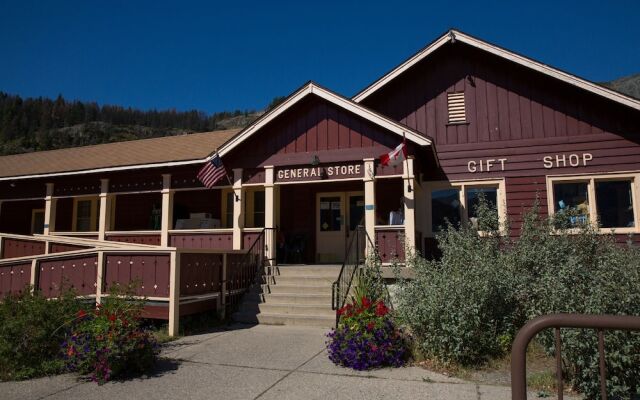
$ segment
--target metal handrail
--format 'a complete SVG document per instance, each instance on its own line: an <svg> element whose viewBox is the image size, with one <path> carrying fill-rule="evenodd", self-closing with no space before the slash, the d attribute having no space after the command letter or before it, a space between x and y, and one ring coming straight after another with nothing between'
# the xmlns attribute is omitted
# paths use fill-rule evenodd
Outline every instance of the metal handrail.
<svg viewBox="0 0 640 400"><path fill-rule="evenodd" d="M604 337L604 330L627 330L640 331L640 317L636 316L602 315L568 314L563 313L540 316L530 321L522 328L518 332L512 346L511 365L511 387L513 400L527 400L526 369L526 352L529 342L540 332L545 329L555 328L555 350L557 387L559 400L563 400L563 387L560 328L571 328L594 329L598 334L598 343L601 399L607 400Z"/></svg>
<svg viewBox="0 0 640 400"><path fill-rule="evenodd" d="M267 234L275 234L276 228L263 228L256 239L246 252L239 264L239 268L242 270L248 266L248 276L244 276L245 279L241 278L241 281L246 282L246 286L235 290L234 296L239 298L247 292L252 285L257 283L258 279L261 275L259 273L260 269L265 267L265 262L274 260L274 258L266 258L266 254L269 250L270 243L274 241L264 240L267 238ZM253 263L253 269L251 267Z"/></svg>
<svg viewBox="0 0 640 400"><path fill-rule="evenodd" d="M345 305L349 293L355 276L360 266L366 260L367 255L360 260L360 251L361 239L370 245L369 246L377 260L381 260L380 256L374 243L362 225L360 223L355 230L355 234L351 239L347 247L346 255L339 274L337 280L332 283L332 308L336 313L336 327L339 325L340 316L337 311ZM391 298L387 286L384 285L385 292L384 295L384 301L387 306L391 308ZM356 244L355 249L355 263L349 264L350 256L355 241ZM381 274L378 278L382 279Z"/></svg>
<svg viewBox="0 0 640 400"><path fill-rule="evenodd" d="M337 280L332 283L332 309L336 311L344 306L355 274L360 264L359 243L360 232L364 230L363 225L358 225L353 236L349 242L345 255L345 259L341 267ZM349 262L354 242L356 243L355 263L352 266ZM336 312L336 327L339 321L339 316ZM346 285L346 289L340 284L345 283ZM346 270L351 267L350 271Z"/></svg>

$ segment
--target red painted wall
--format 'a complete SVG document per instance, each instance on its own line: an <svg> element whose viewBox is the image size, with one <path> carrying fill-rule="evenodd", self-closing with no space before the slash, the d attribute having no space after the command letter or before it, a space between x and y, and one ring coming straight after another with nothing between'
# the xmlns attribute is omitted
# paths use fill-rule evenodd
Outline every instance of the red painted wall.
<svg viewBox="0 0 640 400"><path fill-rule="evenodd" d="M640 170L640 112L481 51L458 42L454 45L447 45L368 98L363 103L435 139L440 168L425 169L426 180L461 180L506 178L507 206L514 234L518 234L523 210L530 208L537 196L540 200L542 213L547 213L546 175L575 174ZM467 124L448 124L447 92L465 91ZM586 164L575 167L568 165L550 169L544 168L543 156L591 153L593 159ZM491 172L469 172L468 161L475 161L506 158L504 172L494 166Z"/></svg>
<svg viewBox="0 0 640 400"><path fill-rule="evenodd" d="M115 221L113 229L117 231L140 230L149 230L152 228L151 223L151 214L154 204L157 209L161 209L162 199L160 193L143 193L141 194L121 195L117 196L115 210Z"/></svg>
<svg viewBox="0 0 640 400"><path fill-rule="evenodd" d="M32 209L44 209L44 200L34 200L32 201L15 201L3 202L0 208L0 232L19 234L30 235L31 233L31 227Z"/></svg>
<svg viewBox="0 0 640 400"><path fill-rule="evenodd" d="M229 168L238 167L260 167L267 165L310 164L313 155L317 155L322 163L352 160L361 160L368 157L377 157L395 147L400 143L399 137L351 113L341 109L316 96L310 96L288 110L251 138L238 147L238 151L232 153L226 157L225 163Z"/></svg>

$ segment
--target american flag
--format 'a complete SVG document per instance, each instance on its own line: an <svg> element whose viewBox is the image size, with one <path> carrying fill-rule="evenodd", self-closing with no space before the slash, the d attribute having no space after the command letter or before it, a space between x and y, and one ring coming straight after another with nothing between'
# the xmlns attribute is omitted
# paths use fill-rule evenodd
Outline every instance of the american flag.
<svg viewBox="0 0 640 400"><path fill-rule="evenodd" d="M217 152L201 169L198 173L197 178L202 182L204 186L208 188L212 188L219 180L227 175L225 168Z"/></svg>

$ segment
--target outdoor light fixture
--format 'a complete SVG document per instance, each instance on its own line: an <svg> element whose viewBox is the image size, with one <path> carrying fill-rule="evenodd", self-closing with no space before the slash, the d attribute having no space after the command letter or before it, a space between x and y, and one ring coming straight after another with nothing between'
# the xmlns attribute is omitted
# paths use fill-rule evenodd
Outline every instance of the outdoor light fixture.
<svg viewBox="0 0 640 400"><path fill-rule="evenodd" d="M312 159L311 164L313 166L318 166L320 163L320 161L317 155L314 155Z"/></svg>
<svg viewBox="0 0 640 400"><path fill-rule="evenodd" d="M412 187L410 183L408 183L407 188L407 192L410 193L412 192Z"/></svg>
<svg viewBox="0 0 640 400"><path fill-rule="evenodd" d="M240 201L240 197L235 193L234 194L235 198L235 202L239 202Z"/></svg>

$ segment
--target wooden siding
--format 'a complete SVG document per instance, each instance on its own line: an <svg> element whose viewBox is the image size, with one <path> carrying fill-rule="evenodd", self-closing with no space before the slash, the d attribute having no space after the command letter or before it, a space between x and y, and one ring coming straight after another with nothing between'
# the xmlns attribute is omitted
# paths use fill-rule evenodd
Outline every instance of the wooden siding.
<svg viewBox="0 0 640 400"><path fill-rule="evenodd" d="M440 163L440 168L425 169L424 178L429 181L494 179L505 178L507 209L513 235L519 234L523 215L538 198L542 214L547 214L546 176L551 175L601 173L640 170L640 113L616 103L557 80L459 43L444 47L364 101L366 105L434 138ZM448 124L447 93L464 91L467 119L465 124ZM491 172L469 171L469 161L479 163L488 159L494 160ZM567 157L567 164L545 169L543 156ZM571 166L568 161L570 154L581 156L587 152L593 157L585 165ZM432 240L425 239L425 253L434 253ZM506 159L504 171L500 167L499 159ZM618 241L625 241L628 235L618 235Z"/></svg>
<svg viewBox="0 0 640 400"><path fill-rule="evenodd" d="M3 202L0 208L0 232L28 235L31 235L32 210L37 209L44 209L45 205L45 201L36 200L31 201L13 201Z"/></svg>
<svg viewBox="0 0 640 400"><path fill-rule="evenodd" d="M116 285L127 285L133 282L137 282L140 285L136 287L135 294L150 297L169 297L170 260L169 255L146 255L106 255L105 276L105 292L109 292L112 286Z"/></svg>
<svg viewBox="0 0 640 400"><path fill-rule="evenodd" d="M458 42L444 47L364 101L364 104L434 138L440 153L442 145L448 145L542 138L574 136L609 133L624 134L638 133L639 113L598 96ZM447 92L465 92L467 124L448 124Z"/></svg>
<svg viewBox="0 0 640 400"><path fill-rule="evenodd" d="M60 243L50 243L50 246L49 253L55 253L73 251L74 251L91 248L88 246L75 245Z"/></svg>
<svg viewBox="0 0 640 400"><path fill-rule="evenodd" d="M187 296L204 294L217 292L221 292L223 258L223 254L214 254L182 253L180 256L180 297Z"/></svg>
<svg viewBox="0 0 640 400"><path fill-rule="evenodd" d="M95 294L96 290L97 274L97 256L92 255L90 256L78 256L60 260L47 260L39 262L39 270L38 287L42 292L44 296L49 298L59 296L62 290L72 289L79 295L90 295Z"/></svg>
<svg viewBox="0 0 640 400"><path fill-rule="evenodd" d="M140 244L149 245L160 245L160 233L156 234L107 234L106 240L121 242Z"/></svg>
<svg viewBox="0 0 640 400"><path fill-rule="evenodd" d="M261 167L268 165L311 164L312 155L317 155L322 163L355 160L361 160L368 157L375 157L397 146L401 140L397 135L377 126L362 118L342 109L315 96L311 96L294 106L262 129L262 131L250 138L227 157L224 164L231 168Z"/></svg>
<svg viewBox="0 0 640 400"><path fill-rule="evenodd" d="M383 263L389 263L395 260L404 261L404 246L403 242L404 228L396 228L392 227L386 228L380 228L376 227L375 236L375 242L378 248L379 255Z"/></svg>
<svg viewBox="0 0 640 400"><path fill-rule="evenodd" d="M2 254L2 258L12 258L44 254L45 252L45 242L39 241L24 240L7 237L3 239Z"/></svg>
<svg viewBox="0 0 640 400"><path fill-rule="evenodd" d="M151 221L153 207L161 211L162 201L161 193L141 193L139 194L120 195L116 197L115 208L115 220L113 230L118 231L143 230L149 230L153 229Z"/></svg>
<svg viewBox="0 0 640 400"><path fill-rule="evenodd" d="M0 299L10 295L21 294L30 283L31 273L31 262L25 262L12 265L6 265L0 266Z"/></svg>
<svg viewBox="0 0 640 400"><path fill-rule="evenodd" d="M233 232L221 232L219 233L170 233L170 242L172 247L192 249L208 249L229 250L233 249Z"/></svg>

